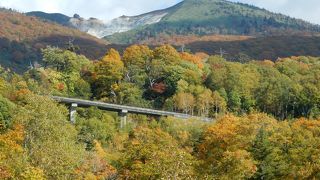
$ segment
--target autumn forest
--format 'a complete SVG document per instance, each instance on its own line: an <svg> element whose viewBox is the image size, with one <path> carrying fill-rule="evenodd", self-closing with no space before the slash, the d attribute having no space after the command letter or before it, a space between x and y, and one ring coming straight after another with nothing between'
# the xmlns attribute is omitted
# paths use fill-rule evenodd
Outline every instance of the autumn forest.
<svg viewBox="0 0 320 180"><path fill-rule="evenodd" d="M127 0L116 2L98 0L70 5L70 1L20 1L0 1L0 179L9 180L155 180L227 180L320 179L320 25L247 4L242 0L173 0L176 4L170 7L138 15L117 16L112 13L128 9ZM137 114L128 110L91 107L92 103L134 108L160 112L165 112L170 115ZM88 104L83 106L58 101L57 97L78 99ZM57 8L57 13L38 12L39 7ZM141 12L151 4L147 0L144 4L132 6ZM154 8L164 7L164 1L156 1L152 2ZM72 16L70 8L76 8L78 14ZM98 18L84 16L89 13ZM292 7L298 2L290 1ZM10 8L20 7L21 11ZM274 3L259 1L269 5Z"/></svg>
<svg viewBox="0 0 320 180"><path fill-rule="evenodd" d="M1 123L0 146L0 179L192 179L281 179L285 178L312 179L320 178L320 160L318 155L320 150L320 109L319 105L320 95L320 59L315 57L292 57L280 59L274 62L268 60L243 63L229 62L219 56L209 56L204 53L179 52L169 45L160 46L153 49L143 45L132 45L126 49L122 55L114 49L109 49L102 59L92 62L84 56L73 53L73 47L66 49L48 47L42 50L43 66L32 67L21 76L2 68L0 74L0 117ZM170 117L158 119L140 115L130 115L128 125L124 128L119 128L119 117L114 113L92 108L79 108L75 125L68 122L67 107L50 99L49 95L55 95L103 101L111 103L165 110L212 118L210 123L195 119L183 120Z"/></svg>

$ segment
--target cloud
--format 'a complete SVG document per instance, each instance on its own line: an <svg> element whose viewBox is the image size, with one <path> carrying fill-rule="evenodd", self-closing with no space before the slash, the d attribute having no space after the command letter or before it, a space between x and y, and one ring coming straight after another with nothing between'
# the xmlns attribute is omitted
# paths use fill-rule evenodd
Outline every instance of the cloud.
<svg viewBox="0 0 320 180"><path fill-rule="evenodd" d="M76 13L86 18L90 17L94 17L106 20L121 16L122 15L136 15L159 9L168 7L173 5L179 2L179 0L163 0L159 1L141 0L50 0L0 0L0 6L4 7L11 8L24 12L35 11L42 11L50 13L54 13L59 12L71 16Z"/></svg>
<svg viewBox="0 0 320 180"><path fill-rule="evenodd" d="M123 15L136 15L159 9L165 8L174 5L182 0L109 0L0 0L0 6L12 8L25 12L32 11L59 12L71 16L76 13L86 18L91 17L107 20ZM303 19L311 22L320 24L320 0L230 0L230 1L246 3L258 6L274 12L282 13L294 17Z"/></svg>

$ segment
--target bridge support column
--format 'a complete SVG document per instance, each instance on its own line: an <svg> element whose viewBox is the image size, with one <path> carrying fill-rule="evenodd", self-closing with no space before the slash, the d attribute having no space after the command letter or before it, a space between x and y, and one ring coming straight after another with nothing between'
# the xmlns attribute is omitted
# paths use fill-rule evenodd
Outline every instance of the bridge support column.
<svg viewBox="0 0 320 180"><path fill-rule="evenodd" d="M69 118L71 123L74 124L75 124L76 120L76 109L78 106L78 104L74 103L73 102L70 106L69 111Z"/></svg>
<svg viewBox="0 0 320 180"><path fill-rule="evenodd" d="M120 129L124 129L122 128L126 127L127 122L127 118L128 110L123 110L125 109L121 110L121 112L119 112L120 120Z"/></svg>

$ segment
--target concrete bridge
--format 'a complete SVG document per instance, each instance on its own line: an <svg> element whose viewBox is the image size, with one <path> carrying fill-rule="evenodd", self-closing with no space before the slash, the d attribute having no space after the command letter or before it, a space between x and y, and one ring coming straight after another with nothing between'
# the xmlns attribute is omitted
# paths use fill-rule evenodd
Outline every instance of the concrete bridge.
<svg viewBox="0 0 320 180"><path fill-rule="evenodd" d="M212 121L212 119L203 117L191 116L191 115L173 112L163 111L151 109L137 107L121 105L106 103L95 101L84 100L80 99L61 97L55 96L50 97L58 102L63 103L69 105L70 109L70 122L75 123L76 108L79 107L96 107L103 110L118 112L118 113L121 118L121 122L120 124L121 128L125 126L126 124L127 119L127 115L128 113L137 114L147 115L157 117L166 116L171 116L182 119L188 119L193 118L200 119L204 121Z"/></svg>

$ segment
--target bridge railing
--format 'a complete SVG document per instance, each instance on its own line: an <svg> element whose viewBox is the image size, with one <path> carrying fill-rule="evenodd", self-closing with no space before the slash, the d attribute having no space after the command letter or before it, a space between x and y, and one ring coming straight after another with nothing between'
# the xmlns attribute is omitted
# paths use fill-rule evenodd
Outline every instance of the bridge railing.
<svg viewBox="0 0 320 180"><path fill-rule="evenodd" d="M102 102L85 100L73 98L62 97L56 96L52 96L52 100L53 99L59 102L67 104L74 104L78 107L91 107L89 106L97 107L101 109L110 110L110 111L123 112L129 113L140 114L156 116L172 116L177 118L186 119L194 118L203 120L204 121L212 121L212 119L203 117L193 116L186 114L173 112L157 110L145 108L130 106L107 103Z"/></svg>

